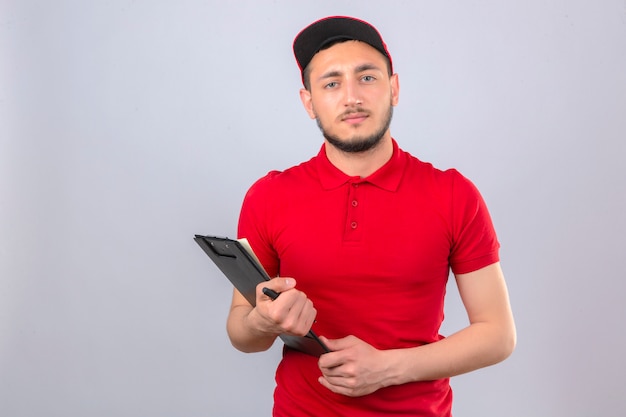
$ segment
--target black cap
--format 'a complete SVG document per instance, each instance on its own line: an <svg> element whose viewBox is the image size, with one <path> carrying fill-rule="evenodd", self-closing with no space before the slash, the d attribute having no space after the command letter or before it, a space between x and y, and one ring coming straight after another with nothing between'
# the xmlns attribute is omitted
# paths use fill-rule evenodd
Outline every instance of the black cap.
<svg viewBox="0 0 626 417"><path fill-rule="evenodd" d="M301 74L313 58L315 54L329 44L337 41L348 40L356 40L364 42L375 48L389 60L390 70L393 72L391 57L383 40L377 29L370 24L362 20L350 17L342 16L333 16L324 18L313 23L302 30L296 37L293 44L293 49Z"/></svg>

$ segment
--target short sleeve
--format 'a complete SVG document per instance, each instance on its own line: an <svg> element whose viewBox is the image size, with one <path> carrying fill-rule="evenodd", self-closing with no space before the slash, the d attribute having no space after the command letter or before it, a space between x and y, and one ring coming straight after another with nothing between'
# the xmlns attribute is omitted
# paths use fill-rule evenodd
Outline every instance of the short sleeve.
<svg viewBox="0 0 626 417"><path fill-rule="evenodd" d="M253 184L245 195L241 208L238 225L238 238L246 238L259 260L270 277L277 276L279 269L279 262L278 257L271 243L271 239L269 223L272 221L272 211L270 204L273 198L273 194L272 179L277 172L273 171Z"/></svg>
<svg viewBox="0 0 626 417"><path fill-rule="evenodd" d="M453 170L455 174L453 183L451 205L453 231L453 239L449 261L452 271L456 274L460 274L472 272L499 261L499 251L500 245L498 241L491 217L484 200L475 185L459 173Z"/></svg>

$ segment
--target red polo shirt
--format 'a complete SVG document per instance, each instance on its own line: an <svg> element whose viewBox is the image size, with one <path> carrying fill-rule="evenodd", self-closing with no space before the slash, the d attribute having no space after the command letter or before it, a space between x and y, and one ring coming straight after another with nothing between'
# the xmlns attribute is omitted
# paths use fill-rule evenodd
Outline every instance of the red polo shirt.
<svg viewBox="0 0 626 417"><path fill-rule="evenodd" d="M445 290L450 268L455 273L472 272L498 261L498 243L487 208L475 186L455 170L441 171L401 150L393 140L393 154L391 160L368 178L347 176L331 164L322 148L317 156L306 162L282 172L273 171L252 186L245 197L240 216L238 236L247 238L269 275L296 278L298 289L304 291L313 302L318 312L314 331L329 338L339 338L354 335L379 349L414 347L440 340L439 329L442 322ZM447 379L387 387L364 397L350 398L332 393L317 382L320 373L317 358L286 348L277 371L274 416L377 416L389 414L411 416L445 416L450 414L452 395Z"/></svg>

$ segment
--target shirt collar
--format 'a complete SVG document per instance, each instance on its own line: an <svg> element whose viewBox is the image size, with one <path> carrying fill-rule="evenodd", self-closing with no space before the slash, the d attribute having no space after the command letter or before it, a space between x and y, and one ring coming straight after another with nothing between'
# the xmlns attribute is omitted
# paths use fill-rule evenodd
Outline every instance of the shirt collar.
<svg viewBox="0 0 626 417"><path fill-rule="evenodd" d="M315 157L318 176L323 188L327 190L337 188L346 183L370 183L382 189L392 192L397 190L406 167L406 159L403 152L398 146L395 140L392 138L393 150L391 158L382 167L366 178L354 177L347 175L341 171L330 162L326 154L325 149L326 144L323 144L316 158Z"/></svg>

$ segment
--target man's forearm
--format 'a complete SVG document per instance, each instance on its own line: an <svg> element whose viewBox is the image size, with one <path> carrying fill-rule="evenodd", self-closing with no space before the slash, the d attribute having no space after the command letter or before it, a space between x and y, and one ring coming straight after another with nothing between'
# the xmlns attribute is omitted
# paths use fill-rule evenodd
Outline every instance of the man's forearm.
<svg viewBox="0 0 626 417"><path fill-rule="evenodd" d="M457 286L468 315L470 325L447 338L434 343L405 351L397 351L390 356L392 360L403 360L405 372L397 374L406 382L413 380L431 380L455 376L500 362L511 354L516 344L516 331L503 274L499 263L495 263L470 273L456 275Z"/></svg>
<svg viewBox="0 0 626 417"><path fill-rule="evenodd" d="M390 356L390 370L395 376L393 380L395 385L416 381L432 380L451 377L495 364L507 358L513 351L515 344L515 331L512 323L493 324L483 323L475 323L447 338L434 343L414 348L387 351Z"/></svg>
<svg viewBox="0 0 626 417"><path fill-rule="evenodd" d="M249 317L254 314L251 306L238 305L232 307L227 322L227 331L232 345L239 350L247 353L264 351L270 348L273 344L277 336L276 334L272 334L264 333L256 329L252 323L253 318Z"/></svg>

